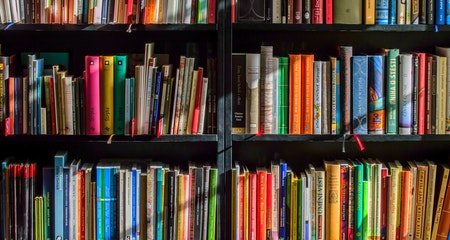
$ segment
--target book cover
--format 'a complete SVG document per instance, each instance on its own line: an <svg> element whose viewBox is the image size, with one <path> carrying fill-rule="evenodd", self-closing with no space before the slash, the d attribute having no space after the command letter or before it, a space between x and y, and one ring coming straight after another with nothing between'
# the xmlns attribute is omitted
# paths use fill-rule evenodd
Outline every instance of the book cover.
<svg viewBox="0 0 450 240"><path fill-rule="evenodd" d="M279 120L279 108L280 104L279 102L280 98L279 93L280 95L279 88L280 78L279 57L275 55L272 59L273 77L273 84L272 105L272 110L273 108L272 115L273 122L272 125L272 132L275 134L279 134L280 123Z"/></svg>
<svg viewBox="0 0 450 240"><path fill-rule="evenodd" d="M323 112L322 107L322 66L324 62L322 61L315 61L313 65L314 65L314 82L313 91L314 89L313 98L313 105L314 103L313 112L314 116L313 123L313 133L316 134L322 134L322 117Z"/></svg>
<svg viewBox="0 0 450 240"><path fill-rule="evenodd" d="M421 135L425 134L426 116L425 118L426 104L426 54L422 52L414 52L414 55L418 57L418 71L419 72L415 73L415 77L417 77L417 108L416 113L417 111L417 134Z"/></svg>
<svg viewBox="0 0 450 240"><path fill-rule="evenodd" d="M352 58L352 83L353 99L352 97L353 112L352 121L353 133L358 134L368 134L368 126L367 122L368 112L367 105L368 107L368 77L367 73L368 67L368 55L354 55Z"/></svg>
<svg viewBox="0 0 450 240"><path fill-rule="evenodd" d="M314 24L323 24L324 20L324 2L322 1L314 1L310 2L312 3L311 7L312 19L311 23Z"/></svg>
<svg viewBox="0 0 450 240"><path fill-rule="evenodd" d="M312 22L312 11L311 13L312 5L312 1L310 0L294 0L297 1L301 1L302 7L302 13L303 17L302 22L304 24L311 24ZM288 3L286 7L287 8L286 11L288 14L289 17L290 10L291 8ZM287 23L293 23L288 21Z"/></svg>
<svg viewBox="0 0 450 240"><path fill-rule="evenodd" d="M446 100L445 119L445 132L446 134L450 133L450 98L447 94ZM450 48L440 46L436 46L435 49L437 55L448 58L447 59L447 65L450 65ZM449 92L450 70L449 72L447 68L447 82L446 91Z"/></svg>
<svg viewBox="0 0 450 240"><path fill-rule="evenodd" d="M398 102L398 133L408 135L412 134L413 126L413 69L412 54L406 53L401 53L399 56L399 82L398 84L399 88L398 93L399 97Z"/></svg>
<svg viewBox="0 0 450 240"><path fill-rule="evenodd" d="M161 96L162 72L157 70L156 75L155 82L154 95L153 112L151 113L152 117L152 121L151 130L150 134L155 135L156 135L158 131L159 115L159 111L161 100L162 102Z"/></svg>
<svg viewBox="0 0 450 240"><path fill-rule="evenodd" d="M266 239L267 233L267 222L266 224L267 216L267 170L261 167L256 169L257 180L256 183L256 200L255 198L256 204L256 239Z"/></svg>
<svg viewBox="0 0 450 240"><path fill-rule="evenodd" d="M321 105L322 119L322 125L323 129L322 130L323 134L331 134L331 100L331 83L330 79L331 65L330 61L323 61L322 68L322 78L321 76L322 82L321 95L322 101Z"/></svg>
<svg viewBox="0 0 450 240"><path fill-rule="evenodd" d="M381 55L370 55L368 58L368 87L369 91L368 106L368 132L371 134L385 134L385 78L385 58Z"/></svg>
<svg viewBox="0 0 450 240"><path fill-rule="evenodd" d="M386 134L398 134L398 65L399 49L385 49L383 50L386 55L386 90L387 94L386 95Z"/></svg>
<svg viewBox="0 0 450 240"><path fill-rule="evenodd" d="M100 135L100 56L85 56L85 67L86 75L85 73L86 91L86 130L87 135Z"/></svg>
<svg viewBox="0 0 450 240"><path fill-rule="evenodd" d="M266 21L265 12L265 1L256 1L256 2L248 0L243 0L245 1L238 1L237 4L238 4L236 13L237 15L237 21L240 22L264 22Z"/></svg>
<svg viewBox="0 0 450 240"><path fill-rule="evenodd" d="M400 239L409 239L409 221L411 221L411 213L409 212L409 208L410 202L411 200L409 195L411 190L411 185L412 183L411 178L412 178L410 169L406 167L404 167L401 173L401 195L402 203L400 207L400 230L399 234Z"/></svg>
<svg viewBox="0 0 450 240"><path fill-rule="evenodd" d="M450 226L450 219L449 221L450 215L450 180L448 184L447 183L447 188L443 205L441 216L437 230L436 238L437 240L441 240L448 239Z"/></svg>
<svg viewBox="0 0 450 240"><path fill-rule="evenodd" d="M433 215L435 211L434 198L435 200L436 186L437 166L435 162L430 160L425 160L425 162L428 167L428 182L426 188L427 188L426 203L425 209L424 230L424 239L431 239L431 235L433 220Z"/></svg>
<svg viewBox="0 0 450 240"><path fill-rule="evenodd" d="M375 0L365 0L363 4L364 8L363 12L364 24L375 24L376 18L375 13L376 15L376 9Z"/></svg>
<svg viewBox="0 0 450 240"><path fill-rule="evenodd" d="M393 1L389 1L389 13L388 24L397 24L397 1L395 0L391 0Z"/></svg>
<svg viewBox="0 0 450 240"><path fill-rule="evenodd" d="M412 0L411 3L411 24L419 24L419 6L420 0Z"/></svg>
<svg viewBox="0 0 450 240"><path fill-rule="evenodd" d="M259 92L260 70L260 64L261 54L257 53L247 53L246 56L246 110L246 133L255 134L259 132L259 128L260 118L259 113L260 109L259 100Z"/></svg>
<svg viewBox="0 0 450 240"><path fill-rule="evenodd" d="M279 57L279 72L278 95L278 99L279 97L278 104L279 104L278 109L278 114L279 112L278 119L279 124L278 133L281 134L285 134L289 133L289 76L289 57Z"/></svg>
<svg viewBox="0 0 450 240"><path fill-rule="evenodd" d="M438 25L445 25L446 23L446 7L447 1L445 0L436 0L435 3L435 24Z"/></svg>
<svg viewBox="0 0 450 240"><path fill-rule="evenodd" d="M208 230L207 232L208 240L212 240L216 239L216 235L217 229L216 222L217 212L216 214L217 206L217 185L218 169L211 166L210 171L209 184L210 184L209 188L208 217L207 226L208 224Z"/></svg>
<svg viewBox="0 0 450 240"><path fill-rule="evenodd" d="M197 134L201 133L199 130L200 122L200 118L201 106L202 101L206 100L206 96L201 93L205 92L206 93L203 88L203 84L204 80L203 74L204 72L203 67L199 67L198 70L198 77L193 80L197 82L197 86L194 96L195 94L195 100L193 105L192 120L192 134Z"/></svg>
<svg viewBox="0 0 450 240"><path fill-rule="evenodd" d="M330 64L330 71L331 93L330 92L331 97L330 101L331 107L331 112L330 116L331 126L331 134L335 135L340 134L341 130L341 111L340 106L341 108L340 99L340 61L334 56L329 56Z"/></svg>
<svg viewBox="0 0 450 240"><path fill-rule="evenodd" d="M424 234L424 222L425 218L427 193L428 177L428 167L424 161L414 161L417 167L416 197L415 220L414 218L415 223L414 236L416 238L423 238Z"/></svg>
<svg viewBox="0 0 450 240"><path fill-rule="evenodd" d="M362 1L348 0L342 0L334 3L333 8L334 23L339 24L362 24L363 16L363 3Z"/></svg>
<svg viewBox="0 0 450 240"><path fill-rule="evenodd" d="M123 135L125 126L125 111L124 107L125 101L125 81L127 69L127 55L114 55L114 62L113 66L114 72L114 84L113 82L114 90L114 116L113 122L114 128L114 133L118 135Z"/></svg>
<svg viewBox="0 0 450 240"><path fill-rule="evenodd" d="M301 88L302 93L301 93L303 101L301 105L301 111L304 117L302 121L303 121L303 127L300 133L307 134L313 134L313 124L314 114L313 112L314 106L314 54L301 54L302 59L301 62L302 66L301 71L302 76L301 77Z"/></svg>
<svg viewBox="0 0 450 240"><path fill-rule="evenodd" d="M328 199L326 203L326 214L325 212L326 218L326 234L330 236L330 239L340 239L340 235L341 203L340 193L341 183L341 168L339 163L334 161L324 161L324 165L326 173L325 186L326 193L325 198Z"/></svg>
<svg viewBox="0 0 450 240"><path fill-rule="evenodd" d="M436 193L436 197L434 201L435 208L436 210L434 216L431 237L431 239L436 239L437 235L437 232L444 205L444 201L447 189L447 184L449 177L450 168L449 168L448 164L439 164L438 168L437 179L439 183L438 184L436 190L435 188Z"/></svg>

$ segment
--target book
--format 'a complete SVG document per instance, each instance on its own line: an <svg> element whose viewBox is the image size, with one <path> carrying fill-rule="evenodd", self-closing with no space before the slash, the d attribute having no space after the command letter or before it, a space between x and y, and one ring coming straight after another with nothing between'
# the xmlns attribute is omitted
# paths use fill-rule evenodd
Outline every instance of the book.
<svg viewBox="0 0 450 240"><path fill-rule="evenodd" d="M56 238L65 239L64 224L60 224L65 222L64 207L65 206L64 201L64 193L65 189L64 188L65 184L64 171L64 167L68 161L68 152L60 150L56 152L54 156L54 185L53 208L53 213L60 213L55 215L54 223L61 223L53 225L53 233Z"/></svg>
<svg viewBox="0 0 450 240"><path fill-rule="evenodd" d="M375 24L386 25L388 24L389 12L389 1L375 1Z"/></svg>
<svg viewBox="0 0 450 240"><path fill-rule="evenodd" d="M334 16L333 20L335 24L362 24L363 16L363 1L345 0L344 1L340 1L336 2L333 5L333 16Z"/></svg>
<svg viewBox="0 0 450 240"><path fill-rule="evenodd" d="M314 102L313 112L314 116L313 123L313 133L316 134L322 134L322 113L324 112L322 109L322 75L323 75L322 71L322 67L323 61L315 61L313 65L314 65L314 87L313 85L314 92L313 96L314 98L313 102Z"/></svg>
<svg viewBox="0 0 450 240"><path fill-rule="evenodd" d="M436 210L434 216L432 230L431 235L431 239L436 239L437 235L437 231L439 226L440 218L441 218L444 201L447 189L447 184L450 170L448 165L446 164L439 164L437 169L438 173L437 172L438 176L437 179L440 179L440 182L435 190L436 192L436 197L434 201L435 208Z"/></svg>
<svg viewBox="0 0 450 240"><path fill-rule="evenodd" d="M259 111L260 119L260 130L264 133L270 134L273 133L273 85L274 87L273 78L273 67L272 63L273 53L273 46L268 46L264 45L260 47L260 60L261 58L260 67L260 95L260 113Z"/></svg>
<svg viewBox="0 0 450 240"><path fill-rule="evenodd" d="M330 119L331 123L331 134L333 135L340 134L341 130L341 113L340 106L341 108L340 99L340 61L334 56L329 56L330 64L330 79L331 89L330 93L331 97L330 101L331 109Z"/></svg>
<svg viewBox="0 0 450 240"><path fill-rule="evenodd" d="M368 130L369 134L385 134L385 81L384 83L385 70L384 57L381 55L368 55L368 85L369 89L368 118Z"/></svg>
<svg viewBox="0 0 450 240"><path fill-rule="evenodd" d="M100 135L100 70L100 56L85 56L85 67L86 97L86 135Z"/></svg>
<svg viewBox="0 0 450 240"><path fill-rule="evenodd" d="M257 53L246 53L246 84L247 82L246 91L246 127L246 133L255 134L259 132L259 118L259 112L260 108L259 101L260 62L261 54Z"/></svg>
<svg viewBox="0 0 450 240"><path fill-rule="evenodd" d="M416 198L415 221L414 237L419 238L423 238L424 234L424 228L425 218L427 194L428 178L428 167L424 161L414 161L417 167Z"/></svg>
<svg viewBox="0 0 450 240"><path fill-rule="evenodd" d="M341 115L342 122L341 124L342 126L341 133L350 133L351 127L351 113L352 105L351 98L352 100L351 83L351 75L352 71L351 64L351 58L353 55L353 46L339 46L338 50L338 54L340 62L340 88L341 88L340 92L342 97L340 99L342 117Z"/></svg>
<svg viewBox="0 0 450 240"><path fill-rule="evenodd" d="M280 134L287 134L289 131L289 74L289 67L288 69L289 61L289 57L279 57L279 75L278 92L278 96L279 100L278 101L279 105L278 110L279 115L278 116L279 127L278 132Z"/></svg>
<svg viewBox="0 0 450 240"><path fill-rule="evenodd" d="M341 178L341 168L339 163L335 161L324 161L325 173L326 171L325 187L326 193L325 198L328 199L326 203L326 214L325 212L326 220L325 224L326 228L326 234L330 236L330 239L339 239L340 233L340 226L341 210L340 212L341 204L340 194Z"/></svg>
<svg viewBox="0 0 450 240"><path fill-rule="evenodd" d="M387 94L386 95L386 134L398 134L398 80L399 82L398 75L398 65L399 49L383 49L383 51L386 55L386 90Z"/></svg>
<svg viewBox="0 0 450 240"><path fill-rule="evenodd" d="M399 89L398 92L399 97L398 102L399 111L398 116L398 130L399 134L404 134L408 135L413 133L413 73L413 69L412 54L406 53L401 53L399 56L399 76L398 85Z"/></svg>
<svg viewBox="0 0 450 240"><path fill-rule="evenodd" d="M304 100L301 105L301 110L304 117L300 120L304 123L301 124L303 127L301 131L302 134L312 134L314 129L313 126L314 112L313 114L314 104L314 54L301 54L302 60L301 59L302 66L302 74L301 79L302 77L301 85L303 100Z"/></svg>
<svg viewBox="0 0 450 240"><path fill-rule="evenodd" d="M426 203L425 209L424 228L424 239L431 239L431 235L433 220L433 215L435 211L434 199L435 199L436 186L437 166L435 162L430 160L425 160L425 162L428 167L428 183L426 187L427 188Z"/></svg>
<svg viewBox="0 0 450 240"><path fill-rule="evenodd" d="M238 4L236 13L237 21L238 22L265 22L266 20L266 16L265 1L261 1L255 2L245 0L243 1L238 1L237 4Z"/></svg>
<svg viewBox="0 0 450 240"><path fill-rule="evenodd" d="M447 188L444 200L443 202L443 206L441 215L437 229L436 238L437 240L444 239L448 238L450 226L449 227L450 222L449 219L450 211L449 207L450 203L450 185L448 182L447 184Z"/></svg>
<svg viewBox="0 0 450 240"><path fill-rule="evenodd" d="M300 54L289 54L289 134L300 134L303 127L301 123L303 116L301 109L301 104L302 98L301 91L296 91L293 89L300 89L302 81L302 76L301 74L302 70L301 65L302 59Z"/></svg>
<svg viewBox="0 0 450 240"><path fill-rule="evenodd" d="M115 55L114 58L114 85L113 83L114 89L114 117L113 121L114 125L114 133L120 135L124 135L125 119L125 106L124 108L125 100L125 81L127 69L127 55Z"/></svg>
<svg viewBox="0 0 450 240"><path fill-rule="evenodd" d="M356 134L368 134L368 98L369 100L368 91L368 55L354 55L352 58L352 86L353 94L352 103L353 107L352 126L353 127L352 132Z"/></svg>

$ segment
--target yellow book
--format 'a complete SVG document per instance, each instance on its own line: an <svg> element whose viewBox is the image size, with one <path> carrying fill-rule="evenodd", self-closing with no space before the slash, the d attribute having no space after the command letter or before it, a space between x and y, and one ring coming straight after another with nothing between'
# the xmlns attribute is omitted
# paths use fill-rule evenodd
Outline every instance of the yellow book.
<svg viewBox="0 0 450 240"><path fill-rule="evenodd" d="M447 89L447 61L448 61L447 57L440 56L438 58L438 62L437 66L438 70L437 83L437 97L436 102L437 100L436 119L436 134L446 134L446 119Z"/></svg>
<svg viewBox="0 0 450 240"><path fill-rule="evenodd" d="M100 117L101 135L110 135L114 133L114 124L113 120L114 110L114 63L114 56L101 56L100 61L100 106L101 112Z"/></svg>
<svg viewBox="0 0 450 240"><path fill-rule="evenodd" d="M178 193L177 206L177 221L176 226L177 230L177 236L183 236L184 228L184 222L185 208L186 210L184 198L185 194L185 189L184 184L185 178L183 174L179 174L177 177L178 184L177 188Z"/></svg>
<svg viewBox="0 0 450 240"><path fill-rule="evenodd" d="M388 228L387 226L388 235L392 239L396 239L396 234L397 236L396 230L398 226L399 228L400 222L400 203L401 199L400 194L401 179L400 175L402 170L401 164L397 161L392 162L388 162L388 166L391 177L391 185L389 188L390 190L388 194L388 198L389 202L388 207Z"/></svg>
<svg viewBox="0 0 450 240"><path fill-rule="evenodd" d="M325 205L326 207L326 232L329 237L328 240L339 240L340 232L340 220L341 216L340 205L340 163L333 161L325 161L324 164L326 173L325 180L325 186L326 192L325 197L326 201Z"/></svg>
<svg viewBox="0 0 450 240"><path fill-rule="evenodd" d="M430 240L431 238L431 232L433 221L433 214L435 211L434 202L435 196L436 178L437 170L437 166L434 162L429 160L425 160L425 162L428 167L428 182L426 188L427 188L426 203L425 209L424 230L424 240Z"/></svg>
<svg viewBox="0 0 450 240"><path fill-rule="evenodd" d="M36 196L34 200L34 206L35 210L34 215L35 229L34 227L35 240L42 240L44 239L43 228L44 228L43 221L43 197L41 196Z"/></svg>
<svg viewBox="0 0 450 240"><path fill-rule="evenodd" d="M290 214L291 220L291 239L297 239L298 231L297 232L299 222L298 221L298 203L297 205L298 197L298 178L296 174L292 174L291 183L291 216Z"/></svg>
<svg viewBox="0 0 450 240"><path fill-rule="evenodd" d="M365 5L364 3L365 8L364 15L364 23L367 24L375 24L375 0L365 0Z"/></svg>
<svg viewBox="0 0 450 240"><path fill-rule="evenodd" d="M65 118L65 110L64 112L65 106L65 102L64 98L65 94L65 90L64 86L65 86L64 82L65 78L68 73L67 71L63 70L61 71L57 71L56 74L56 89L57 107L56 105L58 115L56 116L58 125L57 127L58 131L59 134L64 135L66 134L65 129L66 128L65 123L66 123Z"/></svg>

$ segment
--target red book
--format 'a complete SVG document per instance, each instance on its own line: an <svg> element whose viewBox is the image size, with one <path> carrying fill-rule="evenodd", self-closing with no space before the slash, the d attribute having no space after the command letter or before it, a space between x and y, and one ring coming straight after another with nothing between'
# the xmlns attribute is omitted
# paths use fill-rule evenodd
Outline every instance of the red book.
<svg viewBox="0 0 450 240"><path fill-rule="evenodd" d="M79 229L80 237L81 240L87 239L86 238L85 233L86 229L85 216L86 212L85 207L85 202L86 198L85 193L86 195L85 186L85 171L84 169L80 169L77 173L77 188L79 198L77 202L77 208L80 214L80 215L77 221L77 229Z"/></svg>
<svg viewBox="0 0 450 240"><path fill-rule="evenodd" d="M314 83L314 54L302 54L302 58L301 62L302 66L302 74L301 81L302 91L301 95L304 100L301 106L301 111L304 117L302 127L303 125L302 134L313 134L314 111L313 107L314 103L314 93L313 89Z"/></svg>
<svg viewBox="0 0 450 240"><path fill-rule="evenodd" d="M238 221L238 238L239 240L243 240L244 238L244 198L245 200L244 196L246 193L244 191L245 177L246 176L242 174L240 175L239 176L238 185L239 193L238 200L239 198L238 205L239 212Z"/></svg>
<svg viewBox="0 0 450 240"><path fill-rule="evenodd" d="M325 0L325 23L328 24L333 24L333 0Z"/></svg>
<svg viewBox="0 0 450 240"><path fill-rule="evenodd" d="M208 18L207 20L208 24L215 24L216 14L216 0L208 0Z"/></svg>
<svg viewBox="0 0 450 240"><path fill-rule="evenodd" d="M323 13L324 11L323 0L312 0L311 8L312 16L312 24L323 24L323 18L324 20Z"/></svg>
<svg viewBox="0 0 450 240"><path fill-rule="evenodd" d="M418 56L419 61L418 84L418 90L417 108L418 119L417 117L418 123L418 134L421 135L425 134L425 121L426 99L426 54L421 52L415 52L414 54Z"/></svg>
<svg viewBox="0 0 450 240"><path fill-rule="evenodd" d="M258 169L257 170L257 190L256 211L257 221L256 230L256 239L259 240L266 240L266 213L267 189L266 191L267 185L267 172L264 168L260 168Z"/></svg>
<svg viewBox="0 0 450 240"><path fill-rule="evenodd" d="M53 134L57 134L56 127L56 113L55 94L55 82L53 77L50 77L49 80L49 90L50 96L48 96L49 98L50 105L51 123L51 133Z"/></svg>
<svg viewBox="0 0 450 240"><path fill-rule="evenodd" d="M86 135L100 135L100 73L99 69L100 65L100 56L85 56L85 68L86 74L85 78L86 88L85 104L86 110Z"/></svg>
<svg viewBox="0 0 450 240"><path fill-rule="evenodd" d="M269 240L272 236L272 221L273 204L272 200L273 190L273 176L271 172L267 172L266 184L267 182L266 188L267 192L266 197L266 236L267 236Z"/></svg>
<svg viewBox="0 0 450 240"><path fill-rule="evenodd" d="M192 123L192 134L198 134L199 121L200 117L200 107L202 90L203 80L203 69L204 68L200 67L198 69L198 74L197 85L195 101L194 108Z"/></svg>
<svg viewBox="0 0 450 240"><path fill-rule="evenodd" d="M250 191L249 196L250 194L249 201L250 205L249 214L249 234L248 238L251 239L256 239L257 225L257 173L252 171L249 175L249 179Z"/></svg>
<svg viewBox="0 0 450 240"><path fill-rule="evenodd" d="M381 193L380 220L381 238L386 240L387 228L387 220L388 192L388 186L389 186L388 182L388 178L390 178L390 176L388 173L388 169L383 164L381 171ZM383 234L385 237L383 238Z"/></svg>
<svg viewBox="0 0 450 240"><path fill-rule="evenodd" d="M341 163L341 176L340 182L341 184L341 190L340 194L341 202L341 215L340 232L341 236L347 236L348 230L348 211L349 191L348 193L349 187L349 182L348 167L345 163Z"/></svg>
<svg viewBox="0 0 450 240"><path fill-rule="evenodd" d="M302 0L295 0L294 2L293 0L294 7L293 5L294 11L294 16L293 23L300 24L302 23L303 16L302 13Z"/></svg>
<svg viewBox="0 0 450 240"><path fill-rule="evenodd" d="M15 102L15 94L14 77L10 77L8 80L8 97L9 97L8 101L9 105L8 104L9 114L9 135L13 135L15 134L14 130L15 118L15 106L14 108Z"/></svg>

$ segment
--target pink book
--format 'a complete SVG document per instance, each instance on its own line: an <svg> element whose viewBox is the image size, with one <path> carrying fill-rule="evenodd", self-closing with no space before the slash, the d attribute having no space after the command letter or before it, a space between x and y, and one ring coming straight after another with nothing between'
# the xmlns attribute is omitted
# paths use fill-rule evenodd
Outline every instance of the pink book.
<svg viewBox="0 0 450 240"><path fill-rule="evenodd" d="M215 24L216 12L216 0L208 0L208 24Z"/></svg>
<svg viewBox="0 0 450 240"><path fill-rule="evenodd" d="M100 63L100 56L85 56L85 78L86 94L85 98L86 104L86 126L85 130L87 135L100 135L100 73L99 69Z"/></svg>
<svg viewBox="0 0 450 240"><path fill-rule="evenodd" d="M200 117L200 109L201 97L203 81L203 69L204 68L200 67L198 69L198 74L196 94L195 101L193 116L192 123L192 134L198 134L199 121Z"/></svg>

